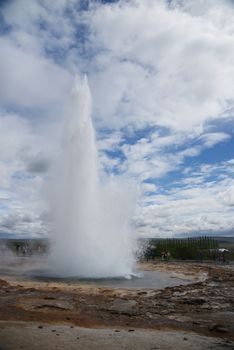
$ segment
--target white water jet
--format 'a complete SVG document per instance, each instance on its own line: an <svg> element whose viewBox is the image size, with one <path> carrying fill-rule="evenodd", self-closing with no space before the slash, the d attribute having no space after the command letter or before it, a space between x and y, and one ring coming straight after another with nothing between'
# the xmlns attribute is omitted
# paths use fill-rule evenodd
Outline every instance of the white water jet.
<svg viewBox="0 0 234 350"><path fill-rule="evenodd" d="M72 91L71 102L63 133L62 150L56 170L56 179L54 187L53 210L55 221L50 260L51 269L55 275L67 277L72 276L91 278L116 277L126 277L131 275L134 262L133 253L133 242L129 225L129 218L132 214L130 201L125 187L120 189L115 181L108 180L105 184L101 183L99 175L97 148L91 116L92 102L90 91L86 76L83 80L77 77Z"/></svg>

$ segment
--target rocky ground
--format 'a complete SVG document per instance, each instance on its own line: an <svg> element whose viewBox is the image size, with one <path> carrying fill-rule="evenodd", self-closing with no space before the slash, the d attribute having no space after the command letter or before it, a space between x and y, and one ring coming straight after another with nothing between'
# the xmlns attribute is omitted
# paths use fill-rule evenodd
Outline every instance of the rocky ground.
<svg viewBox="0 0 234 350"><path fill-rule="evenodd" d="M169 272L178 276L185 276L191 279L191 284L161 289L147 289L133 290L105 288L83 285L48 282L38 282L13 276L2 275L0 282L0 350L17 349L21 347L25 349L53 348L70 349L115 349L119 348L138 349L234 349L234 267L208 264L156 262L142 264L141 268ZM74 340L76 336L82 338L84 342ZM37 348L42 340L47 344Z"/></svg>

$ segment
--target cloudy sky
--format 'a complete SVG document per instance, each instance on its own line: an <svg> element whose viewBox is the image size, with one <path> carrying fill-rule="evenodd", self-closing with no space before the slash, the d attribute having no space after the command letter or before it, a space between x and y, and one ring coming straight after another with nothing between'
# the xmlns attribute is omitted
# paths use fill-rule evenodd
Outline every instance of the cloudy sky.
<svg viewBox="0 0 234 350"><path fill-rule="evenodd" d="M49 170L58 149L59 139L64 112L75 74L87 74L93 97L93 119L96 130L102 176L113 176L135 184L139 196L134 221L135 231L144 236L169 236L208 233L224 235L234 233L233 211L234 207L234 23L234 0L132 0L126 1L32 0L0 0L0 235L11 237L15 235L28 236L45 236L49 229L49 219L46 189Z"/></svg>

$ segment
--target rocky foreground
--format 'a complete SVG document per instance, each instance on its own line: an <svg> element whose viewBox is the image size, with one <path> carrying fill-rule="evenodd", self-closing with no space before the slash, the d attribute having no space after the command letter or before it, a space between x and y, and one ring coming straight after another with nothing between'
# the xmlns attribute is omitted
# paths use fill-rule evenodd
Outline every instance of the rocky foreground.
<svg viewBox="0 0 234 350"><path fill-rule="evenodd" d="M90 286L49 282L39 282L12 277L2 276L0 282L0 350L17 349L21 348L28 349L52 348L71 349L116 349L120 348L135 349L234 349L234 267L206 264L156 262L141 265L145 269L167 271L176 275L185 275L191 278L191 284L167 288L161 290L153 289L128 290L124 289L100 288Z"/></svg>

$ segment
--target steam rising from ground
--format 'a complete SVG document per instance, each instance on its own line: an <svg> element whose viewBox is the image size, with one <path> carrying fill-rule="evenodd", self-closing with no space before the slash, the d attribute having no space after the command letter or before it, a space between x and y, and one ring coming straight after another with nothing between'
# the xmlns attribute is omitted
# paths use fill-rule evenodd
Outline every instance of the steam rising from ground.
<svg viewBox="0 0 234 350"><path fill-rule="evenodd" d="M95 278L125 276L131 275L134 261L133 254L133 245L129 223L131 215L131 197L125 194L129 192L124 186L120 186L113 180L109 179L105 184L101 182L99 177L97 149L94 130L91 117L92 101L88 83L86 77L82 80L77 77L72 92L71 102L63 134L61 157L56 168L56 177L54 185L53 211L55 219L55 223L50 260L51 267L54 274L62 276L74 276Z"/></svg>

